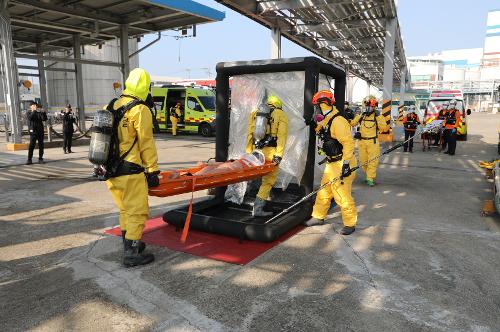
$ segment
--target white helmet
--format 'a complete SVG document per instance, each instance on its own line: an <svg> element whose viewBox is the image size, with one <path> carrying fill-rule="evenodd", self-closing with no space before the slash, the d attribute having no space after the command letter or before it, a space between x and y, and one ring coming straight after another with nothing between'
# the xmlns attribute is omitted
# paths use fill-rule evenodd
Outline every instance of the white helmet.
<svg viewBox="0 0 500 332"><path fill-rule="evenodd" d="M409 111L412 112L414 112L416 108L415 109L415 105L410 105L409 107Z"/></svg>
<svg viewBox="0 0 500 332"><path fill-rule="evenodd" d="M446 110L446 108L447 110L450 104L448 101L444 101L442 104L442 109Z"/></svg>
<svg viewBox="0 0 500 332"><path fill-rule="evenodd" d="M457 101L455 99L451 99L453 100L450 100L449 105L454 107L455 105L456 107Z"/></svg>

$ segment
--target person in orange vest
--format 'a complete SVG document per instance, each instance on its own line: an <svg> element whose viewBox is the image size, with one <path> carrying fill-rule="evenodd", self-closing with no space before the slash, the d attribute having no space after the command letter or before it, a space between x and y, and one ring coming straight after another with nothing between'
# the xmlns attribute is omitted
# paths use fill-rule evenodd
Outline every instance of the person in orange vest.
<svg viewBox="0 0 500 332"><path fill-rule="evenodd" d="M408 147L410 153L413 153L413 138L415 134L416 130L418 126L421 122L418 116L415 112L415 106L411 105L409 108L409 113L404 117L403 122L404 129L405 135L404 152L408 152Z"/></svg>
<svg viewBox="0 0 500 332"><path fill-rule="evenodd" d="M446 154L455 155L456 144L457 138L457 131L458 125L461 119L460 111L456 107L457 103L455 99L450 101L450 106L446 115L444 126L444 134L445 142L447 143L448 147L447 151L443 152Z"/></svg>

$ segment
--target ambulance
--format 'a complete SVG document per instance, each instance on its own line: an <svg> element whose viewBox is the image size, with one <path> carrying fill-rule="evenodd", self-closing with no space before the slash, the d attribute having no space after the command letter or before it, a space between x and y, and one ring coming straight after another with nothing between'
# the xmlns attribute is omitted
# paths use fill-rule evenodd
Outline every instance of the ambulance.
<svg viewBox="0 0 500 332"><path fill-rule="evenodd" d="M215 94L212 89L203 87L189 87L178 85L163 85L159 87L152 86L152 94L156 109L156 117L160 130L170 130L171 124L169 113L170 108L174 106L179 102L181 105L181 117L178 123L177 131L201 134L206 137L213 136L216 124L215 117Z"/></svg>
<svg viewBox="0 0 500 332"><path fill-rule="evenodd" d="M457 102L456 108L460 111L461 117L457 127L457 140L467 140L467 128L466 119L467 115L470 115L470 110L465 110L464 100L463 95L461 90L435 90L430 92L429 98L424 114L424 119L425 123L428 123L435 119L442 108L444 103L455 99Z"/></svg>

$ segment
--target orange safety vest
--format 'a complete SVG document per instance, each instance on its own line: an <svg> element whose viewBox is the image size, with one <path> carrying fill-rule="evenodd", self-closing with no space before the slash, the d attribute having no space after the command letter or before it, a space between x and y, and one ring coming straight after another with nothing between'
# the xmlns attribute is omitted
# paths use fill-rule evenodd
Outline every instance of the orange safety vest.
<svg viewBox="0 0 500 332"><path fill-rule="evenodd" d="M415 131L417 128L418 124L420 124L420 121L417 114L413 113L409 113L411 114L406 115L404 119L403 120L403 125L405 130L408 131Z"/></svg>
<svg viewBox="0 0 500 332"><path fill-rule="evenodd" d="M459 123L461 119L460 111L456 109L452 109L447 111L444 125L446 130L447 129L452 129L457 128Z"/></svg>

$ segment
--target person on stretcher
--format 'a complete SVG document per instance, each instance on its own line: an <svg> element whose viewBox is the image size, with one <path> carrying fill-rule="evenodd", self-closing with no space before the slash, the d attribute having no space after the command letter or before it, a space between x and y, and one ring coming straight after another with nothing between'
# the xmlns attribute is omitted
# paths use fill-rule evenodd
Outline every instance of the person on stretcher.
<svg viewBox="0 0 500 332"><path fill-rule="evenodd" d="M180 178L182 176L192 176L213 175L226 173L230 171L235 171L247 169L252 167L261 166L265 164L265 157L263 153L259 151L255 151L249 154L248 153L243 155L238 159L228 161L224 162L211 162L207 163L199 162L197 164L194 168L196 169L198 167L202 169L194 172L189 173L185 171L173 171L169 173L168 180Z"/></svg>

